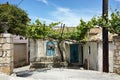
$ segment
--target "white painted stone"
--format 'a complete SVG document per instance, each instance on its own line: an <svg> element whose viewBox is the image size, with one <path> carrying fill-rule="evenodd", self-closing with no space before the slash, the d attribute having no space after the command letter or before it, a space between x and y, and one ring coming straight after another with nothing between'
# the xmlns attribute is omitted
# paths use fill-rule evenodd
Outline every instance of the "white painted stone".
<svg viewBox="0 0 120 80"><path fill-rule="evenodd" d="M2 33L2 37L14 37L12 35L8 33L4 33L3 35Z"/></svg>
<svg viewBox="0 0 120 80"><path fill-rule="evenodd" d="M4 34L0 34L0 55L1 53L0 62L0 66L2 66L0 70L1 71L7 74L11 74L13 71L13 53L14 55L13 48L14 48L13 43L13 39L12 35L7 33L2 33Z"/></svg>
<svg viewBox="0 0 120 80"><path fill-rule="evenodd" d="M4 41L5 43L4 38L0 38L0 43L4 43Z"/></svg>
<svg viewBox="0 0 120 80"><path fill-rule="evenodd" d="M120 60L120 56L117 56L117 60Z"/></svg>
<svg viewBox="0 0 120 80"><path fill-rule="evenodd" d="M5 58L1 57L0 58L0 64L6 63L10 63L11 62L11 58L9 57L3 57Z"/></svg>
<svg viewBox="0 0 120 80"><path fill-rule="evenodd" d="M114 68L116 68L120 67L120 63L119 65L114 65Z"/></svg>
<svg viewBox="0 0 120 80"><path fill-rule="evenodd" d="M0 43L11 43L12 42L12 38L8 37L2 37L4 38L0 38Z"/></svg>
<svg viewBox="0 0 120 80"><path fill-rule="evenodd" d="M30 46L30 60L31 62L35 60L36 56L36 41L31 39L30 40L30 44L29 42Z"/></svg>
<svg viewBox="0 0 120 80"><path fill-rule="evenodd" d="M3 50L8 49L9 49L13 48L13 44L10 44L6 43L4 44L3 44L2 48Z"/></svg>

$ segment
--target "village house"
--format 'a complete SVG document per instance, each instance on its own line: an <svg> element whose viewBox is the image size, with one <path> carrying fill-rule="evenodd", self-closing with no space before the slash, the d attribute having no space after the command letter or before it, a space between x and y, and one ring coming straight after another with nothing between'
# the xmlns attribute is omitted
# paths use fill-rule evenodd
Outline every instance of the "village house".
<svg viewBox="0 0 120 80"><path fill-rule="evenodd" d="M83 61L87 60L87 65L89 70L90 69L100 71L104 70L103 69L102 63L103 61L103 54L102 49L103 51L102 36L102 28L100 27L96 27L91 29L90 30L88 33L88 40L84 42L83 46L82 44L83 48L83 59L84 59ZM109 42L108 40L109 44L109 71L112 72L113 72L113 56L115 47L113 39L113 36L117 35L115 34L108 33L108 38Z"/></svg>
<svg viewBox="0 0 120 80"><path fill-rule="evenodd" d="M103 64L102 66L103 59L103 55L102 48L103 50L102 41L102 28L100 27L96 27L91 29L90 30L87 35L88 35L88 39L79 43L74 40L68 40L62 41L60 45L63 53L64 61L66 64L67 62L67 66L69 66L68 64L70 64L80 67L83 67L87 69L99 71L103 71ZM50 64L54 62L54 58L56 57L59 63L61 61L61 57L60 52L57 45L58 41L56 40L30 40L30 59L31 65L38 63L42 63L46 64L48 63ZM116 72L116 68L115 63L116 65L116 61L114 59L116 46L116 42L114 39L114 37L118 35L110 33L108 34L109 42L109 72ZM118 66L117 69L119 69L120 67L120 66L117 65ZM71 29L75 29L74 28L70 28L70 30L72 31ZM118 63L120 60L117 60ZM65 30L67 30L66 28Z"/></svg>
<svg viewBox="0 0 120 80"><path fill-rule="evenodd" d="M79 48L82 46L78 43L75 42L77 41L67 40L63 41L60 43L60 47L62 50L63 55L64 63L60 63L61 61L61 56L60 51L58 47L58 40L46 40L40 39L36 40L34 39L30 39L30 61L32 66L38 64L39 64L40 67L40 64L48 64L53 63L53 66L56 67L56 66L59 67L62 65L64 65L68 66L68 64L69 64L73 63L71 64L83 65L82 61L82 57L81 50ZM69 28L65 28L64 31L67 31L68 29L70 30L68 31L73 31L74 28L73 27L71 28L69 29ZM61 31L59 31L60 29L59 28L55 28L55 31L56 29L59 33Z"/></svg>

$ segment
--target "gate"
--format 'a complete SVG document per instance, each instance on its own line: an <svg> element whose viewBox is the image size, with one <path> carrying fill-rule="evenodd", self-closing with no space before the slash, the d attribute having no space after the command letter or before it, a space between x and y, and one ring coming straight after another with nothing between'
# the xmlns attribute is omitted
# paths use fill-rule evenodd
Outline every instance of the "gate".
<svg viewBox="0 0 120 80"><path fill-rule="evenodd" d="M70 61L71 63L75 63L79 62L79 58L78 55L79 57L78 52L78 44L71 44L70 47Z"/></svg>

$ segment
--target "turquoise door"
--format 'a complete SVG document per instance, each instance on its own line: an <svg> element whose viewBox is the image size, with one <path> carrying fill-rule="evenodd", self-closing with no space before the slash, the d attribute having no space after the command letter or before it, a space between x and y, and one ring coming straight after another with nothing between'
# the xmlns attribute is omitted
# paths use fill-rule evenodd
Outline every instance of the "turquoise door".
<svg viewBox="0 0 120 80"><path fill-rule="evenodd" d="M54 56L55 52L55 46L54 42L50 41L48 43L47 41L46 48L46 55L49 56Z"/></svg>
<svg viewBox="0 0 120 80"><path fill-rule="evenodd" d="M79 60L78 57L79 59L78 55L79 57L78 52L78 44L71 44L70 47L70 61L71 63L75 63L79 62Z"/></svg>

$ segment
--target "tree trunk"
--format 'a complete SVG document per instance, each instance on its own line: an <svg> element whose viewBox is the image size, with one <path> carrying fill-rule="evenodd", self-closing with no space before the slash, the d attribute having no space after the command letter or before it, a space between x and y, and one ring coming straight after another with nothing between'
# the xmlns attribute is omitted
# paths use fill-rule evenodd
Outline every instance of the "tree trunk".
<svg viewBox="0 0 120 80"><path fill-rule="evenodd" d="M60 43L63 41L60 41L62 40L58 41L58 48L60 52L61 57L61 61L64 62L64 58L62 48L61 50Z"/></svg>

